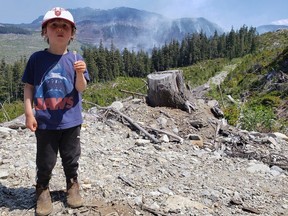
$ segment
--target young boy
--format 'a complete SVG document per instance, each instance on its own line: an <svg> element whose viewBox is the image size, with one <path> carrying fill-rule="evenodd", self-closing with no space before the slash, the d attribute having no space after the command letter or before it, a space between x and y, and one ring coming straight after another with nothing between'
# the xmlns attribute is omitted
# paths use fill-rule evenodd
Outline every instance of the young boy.
<svg viewBox="0 0 288 216"><path fill-rule="evenodd" d="M67 192L67 203L70 207L75 208L82 206L83 202L79 190L79 184L77 179L78 161L81 152L80 145L80 132L82 121L82 113L81 92L85 90L89 77L85 62L81 56L68 50L68 46L75 36L76 28L72 14L68 11L62 8L56 7L46 13L43 19L42 26L42 35L49 45L49 48L32 54L26 66L22 80L25 84L24 91L24 104L26 121L26 125L31 131L35 132L37 143L37 147L36 164L37 168L36 179L36 200L37 198L36 211L36 215L49 215L52 211L52 203L49 188L49 181L51 177L52 171L56 163L58 150L60 154L66 178ZM33 111L34 104L35 114Z"/></svg>

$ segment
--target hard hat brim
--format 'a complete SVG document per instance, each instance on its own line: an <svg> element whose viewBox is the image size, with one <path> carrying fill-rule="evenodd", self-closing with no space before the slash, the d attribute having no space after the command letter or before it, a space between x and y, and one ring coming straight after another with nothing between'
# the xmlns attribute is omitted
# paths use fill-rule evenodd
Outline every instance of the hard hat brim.
<svg viewBox="0 0 288 216"><path fill-rule="evenodd" d="M72 25L72 27L76 29L76 27L75 23L74 23L67 19L60 17L56 18L54 18L48 19L43 22L42 23L42 28L46 25L47 25L48 22L53 20L60 19L64 20L68 22Z"/></svg>

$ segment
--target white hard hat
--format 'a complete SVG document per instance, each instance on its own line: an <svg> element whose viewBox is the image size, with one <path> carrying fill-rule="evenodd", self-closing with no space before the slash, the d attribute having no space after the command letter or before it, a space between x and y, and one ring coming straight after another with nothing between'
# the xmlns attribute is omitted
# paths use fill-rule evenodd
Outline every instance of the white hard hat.
<svg viewBox="0 0 288 216"><path fill-rule="evenodd" d="M59 7L55 7L47 12L44 17L42 23L42 28L49 20L57 18L62 19L69 21L72 25L73 27L77 27L75 25L74 19L71 13L67 10L63 8Z"/></svg>

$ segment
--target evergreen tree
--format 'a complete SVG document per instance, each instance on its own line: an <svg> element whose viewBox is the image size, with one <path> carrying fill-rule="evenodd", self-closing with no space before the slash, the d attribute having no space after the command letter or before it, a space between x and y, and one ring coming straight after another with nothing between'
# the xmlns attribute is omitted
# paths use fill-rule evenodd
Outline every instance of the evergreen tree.
<svg viewBox="0 0 288 216"><path fill-rule="evenodd" d="M169 47L166 43L165 44L162 48L162 52L163 66L162 65L163 69L163 70L167 70L167 69L171 68L172 64L171 57L170 59L171 53Z"/></svg>
<svg viewBox="0 0 288 216"><path fill-rule="evenodd" d="M97 68L99 69L98 76L99 81L104 82L102 81L106 81L107 77L107 71L108 73L107 69L106 54L102 41L100 41L99 49L96 61Z"/></svg>
<svg viewBox="0 0 288 216"><path fill-rule="evenodd" d="M88 48L82 48L83 50L83 57L85 60L87 67L88 72L89 70L90 81L93 82L98 82L99 80L98 72L98 68L95 60L98 58L96 56L97 52L96 50L93 54L93 50ZM95 56L94 54L95 52Z"/></svg>
<svg viewBox="0 0 288 216"><path fill-rule="evenodd" d="M180 54L180 45L178 41L174 39L174 41L173 39L169 45L170 55L170 59L171 65L173 68L177 68L179 64Z"/></svg>
<svg viewBox="0 0 288 216"><path fill-rule="evenodd" d="M219 52L218 48L219 38L218 33L219 32L215 31L213 36L210 41L209 48L210 46L209 51L209 59L214 59L219 57Z"/></svg>
<svg viewBox="0 0 288 216"><path fill-rule="evenodd" d="M119 55L117 55L116 50L117 50L113 43L113 42L112 40L111 44L109 56L109 62L112 74L112 77L113 79L119 76L120 74L120 67L119 63L121 61L117 58L119 58Z"/></svg>
<svg viewBox="0 0 288 216"><path fill-rule="evenodd" d="M230 59L235 58L236 56L236 48L235 50L236 44L236 33L233 28L232 28L230 32L227 37L227 41L226 46L228 56L226 56Z"/></svg>
<svg viewBox="0 0 288 216"><path fill-rule="evenodd" d="M159 54L159 49L158 49L155 47L153 47L152 52L151 58L152 62L152 71L159 71L160 69L160 63L159 56L158 52Z"/></svg>
<svg viewBox="0 0 288 216"><path fill-rule="evenodd" d="M9 99L9 93L7 76L5 75L7 75L8 65L6 63L4 57L1 61L0 68L0 101L2 104L5 100Z"/></svg>
<svg viewBox="0 0 288 216"><path fill-rule="evenodd" d="M148 54L147 54L143 51L139 51L136 56L135 67L133 67L134 72L134 76L137 77L144 77L148 75L150 71L150 69L148 59Z"/></svg>
<svg viewBox="0 0 288 216"><path fill-rule="evenodd" d="M126 76L130 76L128 75L132 74L133 67L132 64L132 60L131 55L127 48L126 47L123 51L123 55L122 53L123 58L124 70L124 74L122 75Z"/></svg>

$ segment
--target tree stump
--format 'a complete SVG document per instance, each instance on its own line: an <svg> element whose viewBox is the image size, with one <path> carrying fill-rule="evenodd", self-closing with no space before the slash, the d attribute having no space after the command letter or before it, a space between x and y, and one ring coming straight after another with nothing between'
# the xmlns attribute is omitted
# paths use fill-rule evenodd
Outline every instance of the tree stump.
<svg viewBox="0 0 288 216"><path fill-rule="evenodd" d="M157 72L147 75L148 81L148 94L147 101L148 105L153 106L151 107L161 106L177 108L187 111L191 114L191 109L195 110L194 106L189 102L189 92L186 88L183 77L183 72L180 70L171 70L169 71Z"/></svg>

